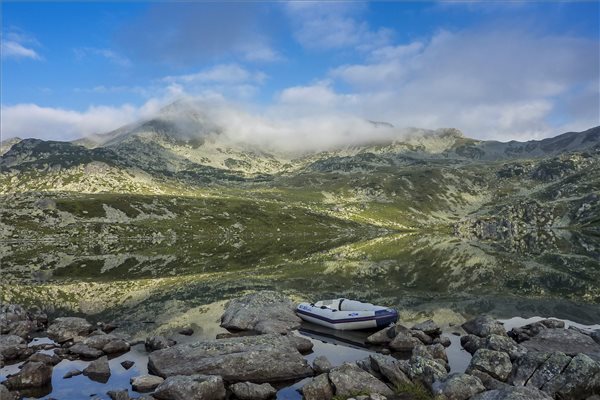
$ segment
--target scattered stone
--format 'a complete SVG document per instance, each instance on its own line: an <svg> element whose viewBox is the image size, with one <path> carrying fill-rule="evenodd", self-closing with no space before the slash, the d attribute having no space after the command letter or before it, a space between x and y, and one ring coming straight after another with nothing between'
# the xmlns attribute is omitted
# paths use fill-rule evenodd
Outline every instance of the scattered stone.
<svg viewBox="0 0 600 400"><path fill-rule="evenodd" d="M185 328L180 329L178 333L182 335L189 336L191 336L194 332L194 330L190 327L185 327Z"/></svg>
<svg viewBox="0 0 600 400"><path fill-rule="evenodd" d="M411 380L419 382L431 390L433 383L437 380L441 380L447 378L448 373L444 364L438 360L415 355L411 357L408 366L408 375Z"/></svg>
<svg viewBox="0 0 600 400"><path fill-rule="evenodd" d="M93 331L93 327L89 322L82 318L74 317L62 317L54 320L52 324L48 328L47 333L50 338L61 344L70 340L76 342L82 341L86 337Z"/></svg>
<svg viewBox="0 0 600 400"><path fill-rule="evenodd" d="M91 379L98 382L102 383L106 383L110 377L111 373L107 356L102 357L89 363L89 365L83 370L83 374L87 376Z"/></svg>
<svg viewBox="0 0 600 400"><path fill-rule="evenodd" d="M120 363L123 368L127 370L129 370L135 363L135 362L128 360L126 360Z"/></svg>
<svg viewBox="0 0 600 400"><path fill-rule="evenodd" d="M511 386L506 383L502 382L486 373L482 371L477 370L473 370L468 373L478 378L482 383L487 390L499 390L504 389Z"/></svg>
<svg viewBox="0 0 600 400"><path fill-rule="evenodd" d="M277 334L256 335L226 339L202 341L191 344L182 344L154 352L149 355L148 367L150 372L163 377L178 375L206 374L219 375L229 382L249 381L256 382L269 382L296 379L312 375L313 371L293 344L287 337Z"/></svg>
<svg viewBox="0 0 600 400"><path fill-rule="evenodd" d="M439 326L432 320L431 319L418 324L417 324L411 328L415 330L421 331L430 336L438 336L441 334L441 330Z"/></svg>
<svg viewBox="0 0 600 400"><path fill-rule="evenodd" d="M287 337L301 354L306 354L311 352L314 346L312 342L309 339L302 337L294 335L287 335Z"/></svg>
<svg viewBox="0 0 600 400"><path fill-rule="evenodd" d="M53 367L47 364L40 362L27 362L17 374L11 376L3 383L8 389L13 390L36 388L43 387L51 383L52 373Z"/></svg>
<svg viewBox="0 0 600 400"><path fill-rule="evenodd" d="M172 376L168 378L156 388L152 396L159 400L221 400L225 399L226 393L223 380L220 376L194 375L188 376Z"/></svg>
<svg viewBox="0 0 600 400"><path fill-rule="evenodd" d="M130 398L128 390L118 390L116 391L108 391L107 394L111 400L130 400Z"/></svg>
<svg viewBox="0 0 600 400"><path fill-rule="evenodd" d="M54 366L61 362L61 358L54 354L36 353L34 354L28 358L28 362L41 362Z"/></svg>
<svg viewBox="0 0 600 400"><path fill-rule="evenodd" d="M393 393L389 387L353 363L345 363L340 366L332 369L329 374L329 378L335 389L335 396L348 396L361 392L382 394L390 397Z"/></svg>
<svg viewBox="0 0 600 400"><path fill-rule="evenodd" d="M331 400L334 395L333 389L330 382L327 374L322 374L317 376L310 381L302 387L301 391L305 400Z"/></svg>
<svg viewBox="0 0 600 400"><path fill-rule="evenodd" d="M0 354L6 362L7 361L26 358L31 355L33 351L29 349L24 339L19 336L15 335L0 335Z"/></svg>
<svg viewBox="0 0 600 400"><path fill-rule="evenodd" d="M130 347L129 343L121 339L120 339L109 342L102 349L103 352L107 354L115 354L124 353L128 351L129 351Z"/></svg>
<svg viewBox="0 0 600 400"><path fill-rule="evenodd" d="M168 348L176 345L176 341L167 338L163 336L153 336L147 338L145 342L145 347L147 351L154 351Z"/></svg>
<svg viewBox="0 0 600 400"><path fill-rule="evenodd" d="M420 342L426 345L432 344L433 342L433 338L424 332L419 330L411 330L411 335L416 338L420 340Z"/></svg>
<svg viewBox="0 0 600 400"><path fill-rule="evenodd" d="M72 346L67 350L72 354L74 354L87 359L95 359L100 357L104 354L101 350L98 350L82 343L77 343Z"/></svg>
<svg viewBox="0 0 600 400"><path fill-rule="evenodd" d="M81 370L77 369L71 369L73 370L69 370L63 377L63 379L68 379L72 377L80 375L83 373Z"/></svg>
<svg viewBox="0 0 600 400"><path fill-rule="evenodd" d="M479 315L479 316L462 324L462 328L468 333L481 337L486 337L492 334L503 335L507 335L506 331L502 324L491 317L487 315Z"/></svg>
<svg viewBox="0 0 600 400"><path fill-rule="evenodd" d="M109 343L114 340L122 340L115 335L111 334L107 334L101 331L94 331L82 342L83 344L98 350L100 350Z"/></svg>
<svg viewBox="0 0 600 400"><path fill-rule="evenodd" d="M398 362L392 357L388 357L378 354L374 354L369 356L371 367L372 369L380 374L394 386L399 386L412 383L407 376L400 368Z"/></svg>
<svg viewBox="0 0 600 400"><path fill-rule="evenodd" d="M414 347L422 344L420 340L414 337L410 333L410 331L406 332L400 331L396 336L389 344L389 347L394 350L400 352L412 352Z"/></svg>
<svg viewBox="0 0 600 400"><path fill-rule="evenodd" d="M518 344L511 338L505 335L499 335L493 334L488 336L484 345L487 349L504 352L508 354L511 361L513 361L527 353L527 349L524 347Z"/></svg>
<svg viewBox="0 0 600 400"><path fill-rule="evenodd" d="M597 361L600 361L600 344L596 343L590 336L581 333L574 330L555 328L547 328L540 331L537 335L521 344L530 351L555 352L562 352L568 355L573 356L579 353L585 354Z"/></svg>
<svg viewBox="0 0 600 400"><path fill-rule="evenodd" d="M487 373L494 378L504 382L506 381L511 373L512 367L509 356L505 353L486 349L480 349L474 354L466 371L468 373L473 370L478 370Z"/></svg>
<svg viewBox="0 0 600 400"><path fill-rule="evenodd" d="M295 305L288 297L280 293L272 291L263 291L230 300L226 307L225 311L221 318L221 326L227 329L244 330L256 331L262 333L286 333L299 327L301 320L295 313Z"/></svg>
<svg viewBox="0 0 600 400"><path fill-rule="evenodd" d="M451 339L446 336L441 336L437 338L436 337L433 341L433 344L441 344L445 347L447 348L448 347L451 345Z"/></svg>
<svg viewBox="0 0 600 400"><path fill-rule="evenodd" d="M256 384L249 382L242 382L231 385L229 388L236 397L240 400L266 400L275 397L277 391L274 387L267 383L261 384Z"/></svg>
<svg viewBox="0 0 600 400"><path fill-rule="evenodd" d="M143 393L152 391L161 384L164 380L164 378L153 375L143 375L134 377L129 380L134 391Z"/></svg>
<svg viewBox="0 0 600 400"><path fill-rule="evenodd" d="M444 396L444 399L451 400L466 400L477 394L486 390L479 378L468 374L460 373L456 374L452 374L442 381L433 383L433 394Z"/></svg>
<svg viewBox="0 0 600 400"><path fill-rule="evenodd" d="M313 362L313 369L315 373L315 374L319 374L326 373L330 371L332 367L332 365L326 356L322 355L317 357L316 357Z"/></svg>
<svg viewBox="0 0 600 400"><path fill-rule="evenodd" d="M409 329L401 325L392 325L381 330L371 335L366 339L367 343L374 344L387 344L391 342L398 334L398 333L403 332L408 333Z"/></svg>
<svg viewBox="0 0 600 400"><path fill-rule="evenodd" d="M553 399L545 393L535 388L519 387L513 387L507 386L506 388L488 391L480 393L471 398L471 400L550 400Z"/></svg>

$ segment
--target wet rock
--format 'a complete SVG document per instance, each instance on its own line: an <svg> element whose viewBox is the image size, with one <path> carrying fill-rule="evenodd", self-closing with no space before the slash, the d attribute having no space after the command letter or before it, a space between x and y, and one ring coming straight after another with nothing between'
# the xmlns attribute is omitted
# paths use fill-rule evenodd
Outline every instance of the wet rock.
<svg viewBox="0 0 600 400"><path fill-rule="evenodd" d="M415 330L421 331L430 336L438 336L441 334L441 330L439 326L432 320L431 319L418 324L417 324L411 328Z"/></svg>
<svg viewBox="0 0 600 400"><path fill-rule="evenodd" d="M424 332L423 331L415 330L411 330L411 335L416 338L420 340L420 342L426 345L432 344L433 342L433 338Z"/></svg>
<svg viewBox="0 0 600 400"><path fill-rule="evenodd" d="M436 337L433 341L433 344L441 344L445 347L449 347L451 344L451 339L445 336L441 336L437 338Z"/></svg>
<svg viewBox="0 0 600 400"><path fill-rule="evenodd" d="M466 400L477 394L486 390L479 378L468 374L460 373L456 374L452 374L442 381L436 382L433 386L433 394L444 396L445 399L450 400Z"/></svg>
<svg viewBox="0 0 600 400"><path fill-rule="evenodd" d="M134 391L143 393L152 391L161 384L164 380L164 378L152 375L143 375L134 377L129 380Z"/></svg>
<svg viewBox="0 0 600 400"><path fill-rule="evenodd" d="M82 343L77 343L70 347L69 347L68 351L72 354L74 354L87 359L95 359L101 357L104 353L100 350L98 350Z"/></svg>
<svg viewBox="0 0 600 400"><path fill-rule="evenodd" d="M135 362L128 360L126 360L120 363L123 368L127 370L129 370L134 364L135 366Z"/></svg>
<svg viewBox="0 0 600 400"><path fill-rule="evenodd" d="M111 400L130 400L130 396L129 395L128 390L119 390L115 391L108 391L107 394Z"/></svg>
<svg viewBox="0 0 600 400"><path fill-rule="evenodd" d="M524 387L508 387L501 389L488 391L480 393L471 398L471 400L549 400L553 399L545 393L537 389Z"/></svg>
<svg viewBox="0 0 600 400"><path fill-rule="evenodd" d="M224 313L221 318L221 326L227 329L244 330L249 330L264 333L285 333L297 328L300 326L301 319L295 313L295 305L288 297L280 293L272 291L262 291L231 300L227 305Z"/></svg>
<svg viewBox="0 0 600 400"><path fill-rule="evenodd" d="M176 345L176 341L167 338L163 336L153 336L147 338L145 342L145 347L147 351L154 351L168 348Z"/></svg>
<svg viewBox="0 0 600 400"><path fill-rule="evenodd" d="M408 333L409 329L401 325L392 325L381 330L371 335L366 339L367 343L374 344L387 344L391 342L400 332Z"/></svg>
<svg viewBox="0 0 600 400"><path fill-rule="evenodd" d="M241 400L266 400L275 397L277 391L274 387L267 383L261 384L256 384L249 382L242 382L231 385L229 388L236 397Z"/></svg>
<svg viewBox="0 0 600 400"><path fill-rule="evenodd" d="M80 375L83 373L81 370L77 369L71 369L73 370L69 370L63 377L63 379L68 379L72 377Z"/></svg>
<svg viewBox="0 0 600 400"><path fill-rule="evenodd" d="M392 357L388 357L377 354L369 356L370 362L372 369L378 372L394 386L398 386L406 384L410 384L411 382L407 375L401 370L399 365L397 361Z"/></svg>
<svg viewBox="0 0 600 400"><path fill-rule="evenodd" d="M491 317L487 315L479 315L479 316L462 324L462 328L468 333L481 337L486 337L492 334L503 335L507 335L506 331L501 323Z"/></svg>
<svg viewBox="0 0 600 400"><path fill-rule="evenodd" d="M286 336L301 354L306 354L312 351L313 347L314 347L313 343L309 339L302 337L294 335L288 335Z"/></svg>
<svg viewBox="0 0 600 400"><path fill-rule="evenodd" d="M158 386L152 396L159 400L221 400L225 399L226 393L223 380L220 376L194 375L188 376L171 376Z"/></svg>
<svg viewBox="0 0 600 400"><path fill-rule="evenodd" d="M10 377L3 383L8 389L13 390L36 388L43 387L50 384L52 376L53 367L47 364L40 362L31 362L24 364L23 368L16 374Z"/></svg>
<svg viewBox="0 0 600 400"><path fill-rule="evenodd" d="M312 375L312 370L291 341L287 337L277 334L265 334L267 335L250 336L216 340L200 341L195 343L178 345L151 353L148 365L149 371L163 377L178 375L206 374L219 375L228 381L236 382L241 381L268 382L301 378Z"/></svg>
<svg viewBox="0 0 600 400"><path fill-rule="evenodd" d="M548 328L541 331L535 336L521 344L530 351L557 352L561 352L573 356L579 353L585 354L599 362L600 360L600 344L597 343L589 336L574 330L555 328Z"/></svg>
<svg viewBox="0 0 600 400"><path fill-rule="evenodd" d="M83 370L83 374L87 376L91 379L98 382L106 383L110 377L111 373L107 357L103 356L97 360L90 362L88 366Z"/></svg>
<svg viewBox="0 0 600 400"><path fill-rule="evenodd" d="M466 371L468 373L473 370L478 370L487 373L494 378L504 382L506 381L511 373L512 367L509 356L505 353L486 349L480 349L474 354Z"/></svg>
<svg viewBox="0 0 600 400"><path fill-rule="evenodd" d="M411 357L408 366L408 375L411 380L419 382L431 390L433 381L445 379L448 374L445 365L437 360L416 355Z"/></svg>
<svg viewBox="0 0 600 400"><path fill-rule="evenodd" d="M600 364L596 362L585 354L576 354L571 360L567 366L560 374L555 376L542 386L542 390L557 398L564 399L581 399L600 392Z"/></svg>
<svg viewBox="0 0 600 400"><path fill-rule="evenodd" d="M48 328L47 332L49 337L59 343L63 343L71 340L75 342L81 341L93 331L93 327L89 322L82 318L74 317L62 317L54 320L52 324Z"/></svg>
<svg viewBox="0 0 600 400"><path fill-rule="evenodd" d="M129 351L130 347L129 343L121 339L120 339L109 342L102 349L103 352L107 354L116 354L123 353Z"/></svg>
<svg viewBox="0 0 600 400"><path fill-rule="evenodd" d="M363 392L370 393L376 393L388 396L393 394L392 390L385 384L357 366L356 364L350 363L345 363L331 370L329 374L329 378L334 388L335 396L351 396L354 394Z"/></svg>
<svg viewBox="0 0 600 400"><path fill-rule="evenodd" d="M485 348L486 343L486 339L472 334L468 334L460 338L461 345L465 350L471 354L473 354L481 348Z"/></svg>
<svg viewBox="0 0 600 400"><path fill-rule="evenodd" d="M492 334L493 335L488 336L485 342L484 347L490 350L500 351L508 354L512 362L526 353L527 353L527 349L524 347L518 344L512 339L508 336Z"/></svg>
<svg viewBox="0 0 600 400"><path fill-rule="evenodd" d="M187 336L191 336L194 332L194 330L190 327L186 327L181 329L178 331L179 334Z"/></svg>
<svg viewBox="0 0 600 400"><path fill-rule="evenodd" d="M399 332L393 340L389 343L389 347L394 350L400 352L412 352L413 348L417 346L422 344L420 340L412 336L409 331L407 332Z"/></svg>
<svg viewBox="0 0 600 400"><path fill-rule="evenodd" d="M29 349L24 339L19 336L15 335L0 335L0 355L7 361L26 358L31 355L33 351Z"/></svg>
<svg viewBox="0 0 600 400"><path fill-rule="evenodd" d="M334 395L333 389L330 382L327 374L322 374L317 376L310 381L302 387L301 391L305 400L331 400Z"/></svg>
<svg viewBox="0 0 600 400"><path fill-rule="evenodd" d="M313 369L315 373L315 374L319 374L326 373L330 371L332 367L332 365L326 356L322 355L317 357L316 357L313 362Z"/></svg>
<svg viewBox="0 0 600 400"><path fill-rule="evenodd" d="M28 358L28 362L41 362L54 366L61 362L61 358L54 354L36 353L30 357Z"/></svg>

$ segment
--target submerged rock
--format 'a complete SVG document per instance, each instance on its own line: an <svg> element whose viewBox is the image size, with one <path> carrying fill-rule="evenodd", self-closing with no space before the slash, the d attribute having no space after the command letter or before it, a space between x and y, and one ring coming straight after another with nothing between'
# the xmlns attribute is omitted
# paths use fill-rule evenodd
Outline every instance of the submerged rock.
<svg viewBox="0 0 600 400"><path fill-rule="evenodd" d="M295 313L295 305L288 297L280 293L272 291L262 291L238 298L230 300L226 307L225 311L221 318L221 326L227 329L244 330L249 330L264 333L285 333L297 328L300 326L301 319Z"/></svg>
<svg viewBox="0 0 600 400"><path fill-rule="evenodd" d="M229 388L234 395L240 400L266 400L275 397L277 391L274 387L267 383L261 384L257 384L249 382L242 382L231 385Z"/></svg>
<svg viewBox="0 0 600 400"><path fill-rule="evenodd" d="M321 374L314 378L309 382L302 387L301 391L305 400L331 400L334 395L333 389L330 382L327 374Z"/></svg>
<svg viewBox="0 0 600 400"><path fill-rule="evenodd" d="M353 363L345 363L331 370L329 374L329 378L334 388L335 396L351 396L357 393L376 393L388 396L393 394L392 390L384 383L374 377Z"/></svg>
<svg viewBox="0 0 600 400"><path fill-rule="evenodd" d="M89 322L82 318L74 317L62 317L54 320L52 324L48 328L47 333L49 337L59 343L63 343L69 341L77 342L81 341L91 333L94 328Z"/></svg>
<svg viewBox="0 0 600 400"><path fill-rule="evenodd" d="M3 383L8 389L13 390L36 388L43 387L51 383L53 367L45 363L39 362L27 362L18 373L10 377Z"/></svg>
<svg viewBox="0 0 600 400"><path fill-rule="evenodd" d="M135 377L129 379L133 390L139 392L143 393L152 391L161 384L164 380L164 378L153 375L143 375Z"/></svg>
<svg viewBox="0 0 600 400"><path fill-rule="evenodd" d="M200 341L195 343L178 345L151 353L149 357L148 367L150 372L165 377L177 375L208 374L221 376L228 381L242 381L265 382L295 379L312 375L312 370L289 338L276 334L263 335L204 341Z"/></svg>
<svg viewBox="0 0 600 400"><path fill-rule="evenodd" d="M468 333L481 337L486 337L492 334L503 335L507 335L506 331L502 324L491 317L487 315L479 315L479 316L462 324L462 328Z"/></svg>
<svg viewBox="0 0 600 400"><path fill-rule="evenodd" d="M83 373L81 370L77 369L71 369L73 370L69 370L63 377L63 379L68 379L72 377L80 375Z"/></svg>
<svg viewBox="0 0 600 400"><path fill-rule="evenodd" d="M135 362L128 360L126 360L120 363L123 368L127 370L128 370L135 365Z"/></svg>
<svg viewBox="0 0 600 400"><path fill-rule="evenodd" d="M194 375L188 376L173 376L168 378L156 388L152 396L159 400L221 400L225 399L226 393L223 380L220 376Z"/></svg>

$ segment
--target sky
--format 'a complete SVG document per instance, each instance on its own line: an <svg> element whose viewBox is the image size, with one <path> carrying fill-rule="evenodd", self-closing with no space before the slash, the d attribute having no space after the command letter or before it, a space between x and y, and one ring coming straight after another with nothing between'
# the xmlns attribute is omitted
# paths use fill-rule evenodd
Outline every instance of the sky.
<svg viewBox="0 0 600 400"><path fill-rule="evenodd" d="M386 121L398 127L458 128L468 137L506 141L538 139L600 125L600 2L461 1L453 2L173 2L40 2L2 1L1 82L2 139L18 136L67 141L88 134L106 132L134 121L152 117L163 107L180 98L193 98L227 111L236 122L228 129L245 129L250 136L268 128L283 138L309 131L343 141L346 132L361 126L357 121Z"/></svg>

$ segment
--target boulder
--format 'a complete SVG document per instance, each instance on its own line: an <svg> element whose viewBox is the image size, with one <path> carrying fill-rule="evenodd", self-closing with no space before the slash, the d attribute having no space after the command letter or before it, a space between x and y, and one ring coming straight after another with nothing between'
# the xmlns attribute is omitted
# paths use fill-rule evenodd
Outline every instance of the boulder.
<svg viewBox="0 0 600 400"><path fill-rule="evenodd" d="M274 387L267 383L261 384L257 384L249 382L242 382L231 385L229 388L234 395L240 400L266 400L275 397L277 391Z"/></svg>
<svg viewBox="0 0 600 400"><path fill-rule="evenodd" d="M313 369L316 374L320 374L329 372L331 370L332 366L332 365L326 356L322 355L317 357L316 357L313 362Z"/></svg>
<svg viewBox="0 0 600 400"><path fill-rule="evenodd" d="M113 391L108 391L107 394L111 400L129 400L131 399L129 395L128 390L117 390Z"/></svg>
<svg viewBox="0 0 600 400"><path fill-rule="evenodd" d="M400 331L396 336L389 344L389 347L394 350L400 352L412 352L413 348L417 346L422 344L420 340L414 337L410 333L410 331L406 332Z"/></svg>
<svg viewBox="0 0 600 400"><path fill-rule="evenodd" d="M562 352L568 355L573 356L579 353L585 354L596 361L600 361L600 344L596 343L590 336L571 329L551 328L547 328L540 331L537 335L522 343L522 346L530 351L547 352Z"/></svg>
<svg viewBox="0 0 600 400"><path fill-rule="evenodd" d="M77 376L82 374L82 371L78 369L70 369L63 377L63 379L68 379L72 377Z"/></svg>
<svg viewBox="0 0 600 400"><path fill-rule="evenodd" d="M330 400L334 397L333 389L330 382L327 374L321 374L314 378L309 382L302 387L301 391L305 400Z"/></svg>
<svg viewBox="0 0 600 400"><path fill-rule="evenodd" d="M173 376L169 377L157 387L152 396L159 400L221 400L225 399L226 393L223 380L220 376L194 375L188 376Z"/></svg>
<svg viewBox="0 0 600 400"><path fill-rule="evenodd" d="M139 392L143 393L152 391L161 384L164 380L164 378L153 375L143 375L134 377L129 380L133 390Z"/></svg>
<svg viewBox="0 0 600 400"><path fill-rule="evenodd" d="M506 388L488 391L480 393L472 397L471 400L553 400L547 394L537 389L524 387L513 387L507 386Z"/></svg>
<svg viewBox="0 0 600 400"><path fill-rule="evenodd" d="M146 337L145 346L146 350L150 352L154 351L168 348L176 345L176 341L167 338L163 336L152 336L147 338Z"/></svg>
<svg viewBox="0 0 600 400"><path fill-rule="evenodd" d="M492 334L503 335L507 335L506 331L502 324L491 317L487 315L480 315L475 318L468 321L462 324L462 328L468 333L481 337L486 337Z"/></svg>
<svg viewBox="0 0 600 400"><path fill-rule="evenodd" d="M51 384L53 366L40 362L27 362L17 374L11 376L3 383L8 389L13 390L27 389L43 387Z"/></svg>
<svg viewBox="0 0 600 400"><path fill-rule="evenodd" d="M227 305L224 313L221 318L221 326L227 329L256 331L262 333L286 333L299 327L301 320L295 313L295 305L288 297L280 293L272 291L262 291L231 300Z"/></svg>
<svg viewBox="0 0 600 400"><path fill-rule="evenodd" d="M556 375L543 385L541 389L545 392L556 398L573 400L585 398L594 394L600 393L600 364L584 354L576 354L571 360L564 370L560 374Z"/></svg>
<svg viewBox="0 0 600 400"><path fill-rule="evenodd" d="M0 384L0 400L15 400L17 399L17 395L15 394L10 392L7 387L2 384Z"/></svg>
<svg viewBox="0 0 600 400"><path fill-rule="evenodd" d="M310 340L306 338L290 334L286 336L292 343L301 354L306 354L311 352L314 346L311 340Z"/></svg>
<svg viewBox="0 0 600 400"><path fill-rule="evenodd" d="M54 354L38 353L36 353L29 357L27 361L30 362L41 362L54 366L61 362L61 358Z"/></svg>
<svg viewBox="0 0 600 400"><path fill-rule="evenodd" d="M392 325L381 330L371 335L366 339L367 343L374 344L387 344L391 342L398 334L398 333L403 332L408 333L409 329L401 325Z"/></svg>
<svg viewBox="0 0 600 400"><path fill-rule="evenodd" d="M461 346L470 354L474 354L478 349L486 347L486 338L482 338L478 336L471 334L466 335L460 337Z"/></svg>
<svg viewBox="0 0 600 400"><path fill-rule="evenodd" d="M519 343L529 339L534 336L538 334L542 331L546 329L551 329L564 328L565 324L564 321L553 319L546 319L536 322L520 327L513 328L508 334Z"/></svg>
<svg viewBox="0 0 600 400"><path fill-rule="evenodd" d="M90 334L90 336L84 339L82 343L86 345L95 349L100 350L109 343L114 340L122 340L115 335L111 334L106 334L101 331L95 331Z"/></svg>
<svg viewBox="0 0 600 400"><path fill-rule="evenodd" d="M473 370L468 373L478 378L482 383L486 390L493 390L504 389L510 386L506 383L502 382L486 373L482 371L477 370Z"/></svg>
<svg viewBox="0 0 600 400"><path fill-rule="evenodd" d="M87 376L91 379L98 382L102 383L106 383L110 377L111 373L107 356L102 357L89 363L89 365L83 370L83 374Z"/></svg>
<svg viewBox="0 0 600 400"><path fill-rule="evenodd" d="M52 324L48 328L47 333L49 337L59 343L63 343L69 341L78 342L83 340L93 331L93 327L89 322L82 318L74 317L62 317L54 320Z"/></svg>
<svg viewBox="0 0 600 400"><path fill-rule="evenodd" d="M521 345L517 343L511 338L505 335L492 334L487 337L484 345L486 349L493 350L503 352L508 354L511 361L513 361L527 353L527 349Z"/></svg>
<svg viewBox="0 0 600 400"><path fill-rule="evenodd" d="M439 337L438 337L433 340L433 344L441 344L445 347L449 347L451 345L451 341L449 337L445 336L441 336Z"/></svg>
<svg viewBox="0 0 600 400"><path fill-rule="evenodd" d="M9 334L16 335L21 337L27 339L31 333L37 330L38 326L34 321L26 320L21 321L17 321L10 324L9 329Z"/></svg>
<svg viewBox="0 0 600 400"><path fill-rule="evenodd" d="M433 343L433 338L424 332L419 330L411 330L411 335L416 338L420 340L420 342L426 345L429 345Z"/></svg>
<svg viewBox="0 0 600 400"><path fill-rule="evenodd" d="M369 356L371 367L372 369L380 374L391 383L395 387L411 383L411 382L407 375L401 370L398 361L392 357L386 356L378 354L374 354Z"/></svg>
<svg viewBox="0 0 600 400"><path fill-rule="evenodd" d="M104 354L101 350L98 350L82 343L77 343L72 346L67 350L72 354L74 354L87 359L95 359L100 357Z"/></svg>
<svg viewBox="0 0 600 400"><path fill-rule="evenodd" d="M27 345L24 339L19 336L15 335L0 335L0 355L2 356L3 360L8 361L18 359L22 359L26 358L31 355L33 351Z"/></svg>
<svg viewBox="0 0 600 400"><path fill-rule="evenodd" d="M129 342L128 344L125 340L119 339L108 342L102 349L103 352L107 354L116 354L123 353L129 351L130 347Z"/></svg>
<svg viewBox="0 0 600 400"><path fill-rule="evenodd" d="M444 399L451 400L466 400L477 394L486 390L479 378L468 374L460 373L449 375L446 379L439 382L435 382L433 386L433 395L442 395Z"/></svg>
<svg viewBox="0 0 600 400"><path fill-rule="evenodd" d="M515 386L525 386L529 379L542 364L549 358L552 353L542 352L528 352L515 361L511 374L507 382Z"/></svg>
<svg viewBox="0 0 600 400"><path fill-rule="evenodd" d="M529 378L525 386L540 389L548 382L559 375L571 361L571 357L559 352L551 354L535 371Z"/></svg>
<svg viewBox="0 0 600 400"><path fill-rule="evenodd" d="M437 360L416 355L413 355L410 360L408 366L408 375L411 380L419 382L431 390L434 381L445 379L448 374L446 367L443 363Z"/></svg>
<svg viewBox="0 0 600 400"><path fill-rule="evenodd" d="M231 382L247 381L260 382L266 382L296 379L312 375L312 370L289 338L278 334L265 334L267 335L249 336L215 340L201 341L195 343L178 345L151 353L148 365L149 371L163 377L178 375L207 374L218 375Z"/></svg>
<svg viewBox="0 0 600 400"><path fill-rule="evenodd" d="M441 329L432 319L425 321L420 323L413 326L412 329L415 330L421 331L430 336L439 336L441 333Z"/></svg>
<svg viewBox="0 0 600 400"><path fill-rule="evenodd" d="M486 349L480 349L474 354L466 371L468 373L473 370L478 370L488 374L494 378L504 382L506 381L511 373L512 367L509 356L505 353Z"/></svg>
<svg viewBox="0 0 600 400"><path fill-rule="evenodd" d="M428 346L422 345L416 346L413 350L412 355L417 355L428 358L440 360L447 364L448 362L447 354L446 354L445 349L441 344L432 345Z"/></svg>
<svg viewBox="0 0 600 400"><path fill-rule="evenodd" d="M178 331L179 334L187 336L191 336L194 332L194 330L190 327L184 327Z"/></svg>
<svg viewBox="0 0 600 400"><path fill-rule="evenodd" d="M372 393L377 393L386 396L391 396L394 392L385 384L353 363L345 363L332 369L329 374L329 378L334 388L335 396L351 396L361 392Z"/></svg>

